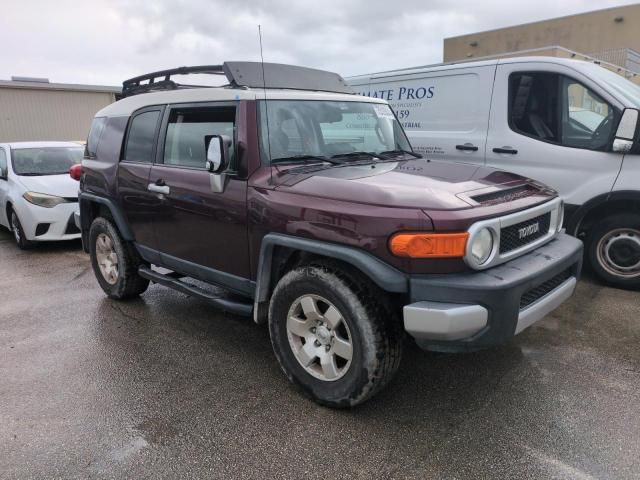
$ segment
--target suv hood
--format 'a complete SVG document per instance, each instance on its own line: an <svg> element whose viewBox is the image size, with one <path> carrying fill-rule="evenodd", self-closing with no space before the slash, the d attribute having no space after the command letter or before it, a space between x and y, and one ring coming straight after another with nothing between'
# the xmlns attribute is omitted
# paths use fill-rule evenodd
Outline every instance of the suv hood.
<svg viewBox="0 0 640 480"><path fill-rule="evenodd" d="M310 166L282 168L282 166L274 167L273 179L277 190L331 199L393 207L414 208L432 210L450 210L471 208L480 205L473 197L492 193L521 185L531 189L531 193L543 196L538 201L545 201L555 193L535 182L515 174L476 165L420 159L394 161L359 165L331 167L312 172Z"/></svg>
<svg viewBox="0 0 640 480"><path fill-rule="evenodd" d="M78 198L79 183L67 174L61 174L59 175L31 176L16 176L17 181L28 191L47 194L57 196L71 198Z"/></svg>

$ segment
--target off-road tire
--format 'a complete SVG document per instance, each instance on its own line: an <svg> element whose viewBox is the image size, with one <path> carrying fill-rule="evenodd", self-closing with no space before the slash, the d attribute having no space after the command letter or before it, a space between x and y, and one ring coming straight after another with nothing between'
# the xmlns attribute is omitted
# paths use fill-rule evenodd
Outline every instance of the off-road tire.
<svg viewBox="0 0 640 480"><path fill-rule="evenodd" d="M10 209L9 216L9 221L11 226L11 230L16 244L20 249L24 250L28 249L33 246L33 242L28 240L25 235L21 223L17 214L13 209Z"/></svg>
<svg viewBox="0 0 640 480"><path fill-rule="evenodd" d="M400 364L404 332L401 324L385 293L357 272L346 267L328 262L321 262L293 269L282 277L275 288L270 302L269 315L269 329L273 348L278 361L286 376L316 402L322 405L335 408L351 407L366 401L377 393L393 378ZM321 380L308 373L297 359L289 342L287 330L287 316L296 299L309 294L322 296L331 302L340 312L350 331L353 347L352 362L342 377L334 381Z"/></svg>
<svg viewBox="0 0 640 480"><path fill-rule="evenodd" d="M149 280L142 277L138 274L138 268L143 262L131 244L123 240L115 226L106 218L98 217L91 224L89 235L91 264L99 284L108 297L119 300L123 300L136 297L143 293L148 288ZM111 241L118 260L118 274L115 284L110 284L103 275L99 266L96 253L96 244L98 237L102 234L106 235Z"/></svg>
<svg viewBox="0 0 640 480"><path fill-rule="evenodd" d="M621 274L617 274L616 268L606 265L606 261L607 256L603 254L601 248L608 238L615 237L615 232L623 232L640 242L640 214L632 213L622 213L610 216L595 225L591 231L587 235L586 243L587 257L592 268L599 278L610 285L617 287L632 289L636 289L640 288L640 271L634 270L626 275ZM631 263L636 262L633 259Z"/></svg>

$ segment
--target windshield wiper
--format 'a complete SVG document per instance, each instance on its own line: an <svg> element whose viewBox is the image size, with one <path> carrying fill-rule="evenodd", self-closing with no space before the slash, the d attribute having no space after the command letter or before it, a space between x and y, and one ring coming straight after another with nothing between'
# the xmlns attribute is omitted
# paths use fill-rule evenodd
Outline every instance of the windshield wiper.
<svg viewBox="0 0 640 480"><path fill-rule="evenodd" d="M416 153L411 151L399 149L398 150L394 150L384 151L379 154L381 156L398 155L403 154L410 155L416 158L423 158L422 155Z"/></svg>
<svg viewBox="0 0 640 480"><path fill-rule="evenodd" d="M333 157L329 158L320 156L312 155L295 155L297 156L285 157L281 157L270 160L272 164L293 162L291 163L315 163L319 162L328 163L335 165L343 163L333 159Z"/></svg>
<svg viewBox="0 0 640 480"><path fill-rule="evenodd" d="M355 151L356 152L351 152L333 155L332 155L331 159L340 158L363 158L361 157L370 158L377 158L378 156L375 152Z"/></svg>

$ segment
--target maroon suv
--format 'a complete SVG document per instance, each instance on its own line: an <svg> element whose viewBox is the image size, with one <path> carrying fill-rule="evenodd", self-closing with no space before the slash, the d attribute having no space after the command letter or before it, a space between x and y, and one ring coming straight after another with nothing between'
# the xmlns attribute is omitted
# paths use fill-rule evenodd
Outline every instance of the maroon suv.
<svg viewBox="0 0 640 480"><path fill-rule="evenodd" d="M79 226L99 284L109 297L120 300L141 295L152 281L185 292L233 313L252 316L257 323L268 322L274 352L285 374L319 403L336 407L355 405L374 395L391 379L399 365L405 331L425 350L466 351L501 344L549 313L572 295L581 269L582 243L561 232L563 207L555 192L532 180L509 173L472 165L443 163L415 155L391 109L383 100L354 96L339 75L286 65L229 62L219 66L190 67L146 75L124 82L123 99L101 110L93 121L82 166ZM220 87L187 88L175 82L173 75L191 73L222 74L230 83ZM222 295L208 286L224 287L230 294Z"/></svg>

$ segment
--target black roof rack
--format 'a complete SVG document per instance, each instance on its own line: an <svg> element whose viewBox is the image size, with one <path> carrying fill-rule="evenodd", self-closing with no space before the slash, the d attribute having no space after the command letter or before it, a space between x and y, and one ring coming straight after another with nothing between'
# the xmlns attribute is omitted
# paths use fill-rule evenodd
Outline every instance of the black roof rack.
<svg viewBox="0 0 640 480"><path fill-rule="evenodd" d="M203 65L201 66L181 67L153 72L135 77L124 81L122 91L122 98L138 94L159 90L172 90L180 88L195 87L193 86L182 85L170 79L172 75L203 74L225 75L222 65ZM161 80L156 80L161 77L165 77Z"/></svg>
<svg viewBox="0 0 640 480"><path fill-rule="evenodd" d="M162 90L172 90L184 88L211 87L206 85L195 85L179 84L170 78L174 75L203 74L225 75L230 85L235 87L293 89L303 90L324 91L339 93L355 93L340 75L326 71L290 65L270 63L252 62L226 62L221 65L188 66L154 72L138 76L124 81L121 98L138 94Z"/></svg>

